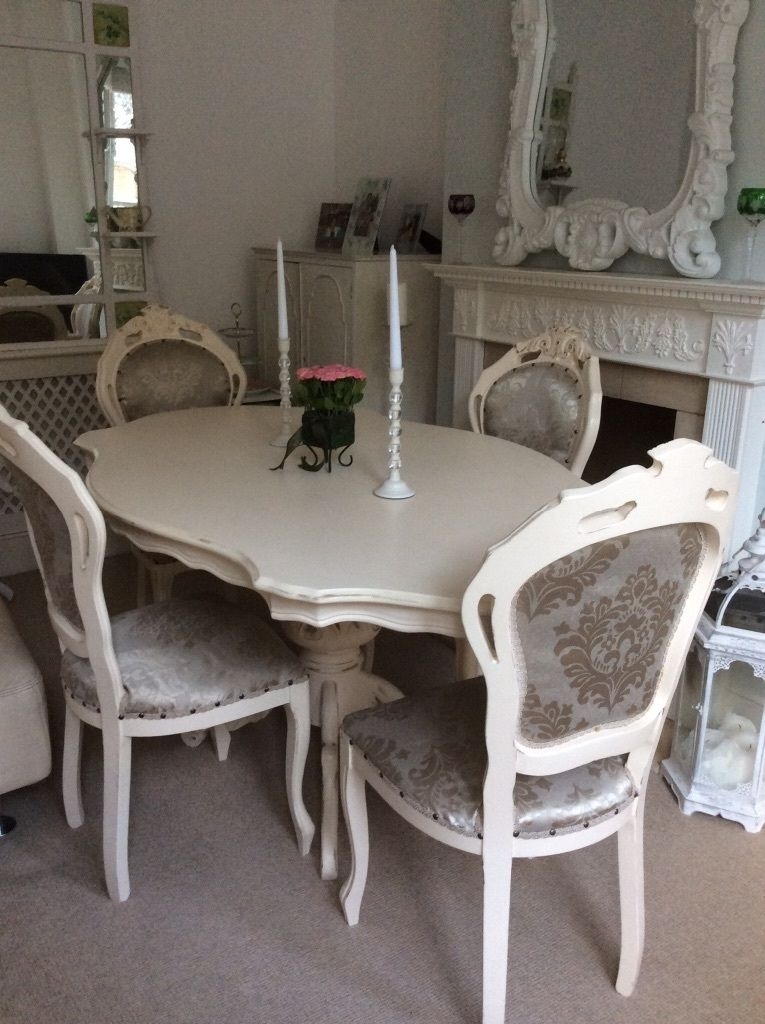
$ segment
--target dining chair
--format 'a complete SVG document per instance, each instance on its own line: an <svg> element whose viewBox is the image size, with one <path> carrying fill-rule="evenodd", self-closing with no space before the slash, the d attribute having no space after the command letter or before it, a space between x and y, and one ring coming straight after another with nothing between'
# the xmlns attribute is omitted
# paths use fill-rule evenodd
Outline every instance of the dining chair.
<svg viewBox="0 0 765 1024"><path fill-rule="evenodd" d="M207 597L181 598L148 605L109 617L101 584L107 533L104 518L79 476L43 444L24 423L13 418L0 405L0 449L24 509L37 562L43 578L49 615L62 650L61 673L66 710L63 762L63 798L67 822L75 829L84 822L80 775L83 724L101 729L103 752L103 853L107 890L113 901L123 901L129 896L128 837L132 739L227 727L226 723L283 705L287 714L286 775L288 803L301 854L308 853L314 829L301 795L310 728L308 680L300 662L270 628L241 607Z"/></svg>
<svg viewBox="0 0 765 1024"><path fill-rule="evenodd" d="M445 844L483 857L483 1024L502 1024L505 1020L512 860L562 853L586 847L617 833L622 937L616 991L629 996L637 981L644 941L643 818L651 762L695 627L719 567L735 506L737 474L696 441L675 440L652 450L652 467L626 467L597 485L568 489L491 550L465 592L462 607L463 627L484 675L347 716L341 728L342 799L350 835L352 866L340 896L347 923L356 925L366 882L369 846L365 785L369 785L406 821Z"/></svg>
<svg viewBox="0 0 765 1024"><path fill-rule="evenodd" d="M476 432L499 436L548 455L581 476L596 440L599 426L602 396L598 359L591 352L581 332L573 327L553 327L536 337L520 342L493 364L484 369L470 394L468 410L472 429Z"/></svg>
<svg viewBox="0 0 765 1024"><path fill-rule="evenodd" d="M157 412L196 407L241 404L246 388L246 374L236 354L211 329L161 305L154 304L146 306L140 313L110 335L97 365L96 394L100 407L111 425L117 425ZM139 564L138 589L139 605L146 600L146 583L148 579L154 600L164 600L170 596L175 576L189 569L181 563L167 556L133 549Z"/></svg>
<svg viewBox="0 0 765 1024"><path fill-rule="evenodd" d="M62 339L68 336L66 322L63 315L57 306L53 304L25 308L5 305L2 299L46 295L45 291L19 278L10 278L0 285L0 344L7 343L31 342Z"/></svg>
<svg viewBox="0 0 765 1024"><path fill-rule="evenodd" d="M99 326L103 307L100 303L87 302L88 296L99 295L102 291L102 274L97 273L83 283L76 293L79 300L73 305L70 319L72 336L85 339L100 337L100 332Z"/></svg>

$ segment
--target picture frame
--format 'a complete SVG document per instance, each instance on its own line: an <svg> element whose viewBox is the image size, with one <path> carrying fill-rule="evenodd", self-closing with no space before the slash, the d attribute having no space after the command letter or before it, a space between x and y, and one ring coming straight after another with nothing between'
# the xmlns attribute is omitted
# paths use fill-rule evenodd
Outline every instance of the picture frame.
<svg viewBox="0 0 765 1024"><path fill-rule="evenodd" d="M320 251L328 251L341 252L352 208L352 203L321 203L320 212L315 241L315 250Z"/></svg>
<svg viewBox="0 0 765 1024"><path fill-rule="evenodd" d="M402 210L401 218L395 242L395 248L399 254L412 254L416 252L427 209L427 204L405 204Z"/></svg>
<svg viewBox="0 0 765 1024"><path fill-rule="evenodd" d="M380 221L391 184L391 178L366 178L359 181L344 240L342 251L344 256L370 255L374 252Z"/></svg>

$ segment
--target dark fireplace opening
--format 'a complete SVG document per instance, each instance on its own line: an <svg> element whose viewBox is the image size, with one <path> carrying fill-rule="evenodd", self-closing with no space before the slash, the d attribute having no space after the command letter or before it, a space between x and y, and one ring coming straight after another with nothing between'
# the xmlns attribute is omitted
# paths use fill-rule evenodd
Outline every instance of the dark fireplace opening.
<svg viewBox="0 0 765 1024"><path fill-rule="evenodd" d="M646 453L651 448L674 438L676 410L610 397L603 395L600 427L594 448L583 473L583 479L589 483L598 482L622 467L635 464L649 466L652 460Z"/></svg>

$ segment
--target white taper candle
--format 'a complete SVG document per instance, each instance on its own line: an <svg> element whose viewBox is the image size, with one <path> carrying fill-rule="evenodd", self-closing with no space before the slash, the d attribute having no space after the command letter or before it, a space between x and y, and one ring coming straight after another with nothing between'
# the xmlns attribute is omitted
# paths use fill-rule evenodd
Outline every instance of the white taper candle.
<svg viewBox="0 0 765 1024"><path fill-rule="evenodd" d="M395 370L402 369L401 335L400 328L399 301L397 267L397 256L395 247L391 245L390 252L389 306L390 342L390 369Z"/></svg>
<svg viewBox="0 0 765 1024"><path fill-rule="evenodd" d="M278 321L278 339L283 340L289 338L288 329L286 298L286 291L284 271L283 249L281 239L277 240L277 299Z"/></svg>

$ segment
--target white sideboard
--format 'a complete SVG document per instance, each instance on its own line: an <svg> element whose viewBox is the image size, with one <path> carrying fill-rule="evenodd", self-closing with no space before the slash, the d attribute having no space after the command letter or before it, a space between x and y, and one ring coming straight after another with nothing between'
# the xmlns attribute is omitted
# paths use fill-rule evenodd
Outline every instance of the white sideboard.
<svg viewBox="0 0 765 1024"><path fill-rule="evenodd" d="M535 335L556 323L580 327L599 359L606 394L677 410L675 436L698 436L722 459L741 473L739 499L733 537L734 549L752 534L765 494L765 284L745 284L667 276L656 276L438 264L430 270L453 289L452 332L455 343L453 425L467 426L467 397L485 364L497 358L496 349Z"/></svg>
<svg viewBox="0 0 765 1024"><path fill-rule="evenodd" d="M292 374L299 366L341 362L365 370L368 379L363 405L381 412L388 412L389 331L387 311L388 255L347 258L335 253L288 251L284 254L290 345L290 364ZM425 265L434 257L398 255L398 278L406 293L406 314L402 306L402 342L405 377L403 388L403 418L431 423L435 419L439 300L439 285ZM274 249L255 248L258 353L259 371L265 381L278 388L277 312L276 301L276 258Z"/></svg>

